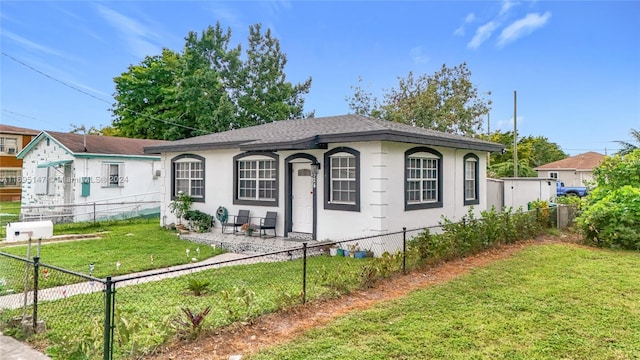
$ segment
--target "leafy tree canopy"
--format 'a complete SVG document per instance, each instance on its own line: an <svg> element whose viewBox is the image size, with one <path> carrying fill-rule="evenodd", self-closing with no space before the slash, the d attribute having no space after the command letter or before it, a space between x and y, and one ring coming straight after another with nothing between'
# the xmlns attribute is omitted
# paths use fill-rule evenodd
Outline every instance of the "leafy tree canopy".
<svg viewBox="0 0 640 360"><path fill-rule="evenodd" d="M120 135L128 137L173 140L281 120L306 117L314 114L303 114L304 96L310 90L311 78L300 84L292 84L286 80L284 69L287 62L286 55L281 51L279 41L273 37L270 30L263 32L260 24L250 25L248 44L243 61L241 45L231 46L231 29L224 30L218 22L215 27L211 25L201 33L189 32L185 39L185 46L181 53L164 48L161 55L148 56L139 64L129 66L127 71L114 78L116 103L112 107L113 125Z"/></svg>
<svg viewBox="0 0 640 360"><path fill-rule="evenodd" d="M523 177L538 177L534 168L552 162L566 158L569 155L562 151L558 144L549 141L546 137L529 135L518 139L517 145L518 157L518 176ZM490 155L490 166L487 173L491 177L510 177L514 175L513 166L513 160L514 156L513 145L513 131L502 132L497 131L489 135L479 136L485 140L503 144L505 147L505 152L501 154L494 153Z"/></svg>
<svg viewBox="0 0 640 360"><path fill-rule="evenodd" d="M483 122L482 118L488 114L490 110L491 101L483 98L471 81L471 73L465 62L452 68L443 65L441 69L432 75L424 75L415 76L411 71L406 78L399 78L398 86L385 92L381 102L374 96L360 85L351 87L355 94L347 98L350 108L356 113L450 133L456 133L466 135L476 134L480 129ZM364 79L359 78L361 84Z"/></svg>

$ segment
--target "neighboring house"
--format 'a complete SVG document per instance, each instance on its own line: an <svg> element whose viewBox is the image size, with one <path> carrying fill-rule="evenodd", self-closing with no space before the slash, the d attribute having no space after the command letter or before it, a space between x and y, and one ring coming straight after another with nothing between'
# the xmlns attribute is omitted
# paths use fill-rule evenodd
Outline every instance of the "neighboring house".
<svg viewBox="0 0 640 360"><path fill-rule="evenodd" d="M144 155L143 147L163 143L162 141L43 131L36 136L16 157L23 160L21 215L25 218L39 217L44 218L51 216L52 220L83 221L92 219L111 218L126 212L139 211L159 206L160 194L160 156ZM137 201L138 205L123 205Z"/></svg>
<svg viewBox="0 0 640 360"><path fill-rule="evenodd" d="M35 130L0 124L0 201L19 201L21 195L22 173L22 160L15 156L40 132Z"/></svg>
<svg viewBox="0 0 640 360"><path fill-rule="evenodd" d="M177 220L167 207L180 190L194 198L193 208L212 214L222 205L232 215L243 209L250 210L252 217L262 217L269 211L277 211L277 235L320 240L350 238L434 225L441 221L441 214L453 220L462 216L472 207L478 212L486 208L486 152L502 151L503 145L357 115L278 121L256 126L175 141L145 148L146 154L162 154L163 183L161 212L163 226Z"/></svg>
<svg viewBox="0 0 640 360"><path fill-rule="evenodd" d="M570 157L540 166L534 169L537 171L539 178L552 178L563 182L565 186L571 187L578 186L585 186L585 183L592 180L593 169L599 165L606 155L595 152L589 152Z"/></svg>

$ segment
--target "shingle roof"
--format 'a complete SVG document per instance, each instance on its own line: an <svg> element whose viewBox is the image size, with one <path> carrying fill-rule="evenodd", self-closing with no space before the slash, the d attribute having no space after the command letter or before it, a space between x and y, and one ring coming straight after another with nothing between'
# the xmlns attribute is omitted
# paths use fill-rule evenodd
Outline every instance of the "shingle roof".
<svg viewBox="0 0 640 360"><path fill-rule="evenodd" d="M40 131L36 130L18 127L17 126L5 125L0 124L0 133L10 134L21 135L34 135L32 136L38 135Z"/></svg>
<svg viewBox="0 0 640 360"><path fill-rule="evenodd" d="M146 147L145 152L149 154L170 151L183 151L213 149L238 148L245 151L258 150L288 150L322 148L330 143L364 141L391 141L461 148L488 151L499 151L503 150L503 145L453 134L445 133L398 123L357 115L343 115L326 117L277 121L255 126L179 140L164 144Z"/></svg>
<svg viewBox="0 0 640 360"><path fill-rule="evenodd" d="M81 134L66 133L60 132L46 131L45 133L56 140L69 149L72 153L112 154L121 155L144 155L144 147L166 143L167 141L158 140L138 139L108 136L90 135L86 135L86 150L85 147L85 136Z"/></svg>
<svg viewBox="0 0 640 360"><path fill-rule="evenodd" d="M595 152L589 152L570 157L560 160L539 166L533 170L591 170L599 165L605 156L605 155Z"/></svg>

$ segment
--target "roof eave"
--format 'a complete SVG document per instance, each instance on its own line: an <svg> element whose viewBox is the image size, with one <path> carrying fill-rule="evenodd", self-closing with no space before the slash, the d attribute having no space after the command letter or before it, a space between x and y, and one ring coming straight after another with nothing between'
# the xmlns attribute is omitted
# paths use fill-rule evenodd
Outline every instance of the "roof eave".
<svg viewBox="0 0 640 360"><path fill-rule="evenodd" d="M337 134L319 136L319 141L328 143L347 142L374 141L387 141L416 144L437 146L494 152L500 152L505 148L502 144L483 142L470 141L461 139L460 140L427 135L409 133L389 130L383 131L374 131L363 133Z"/></svg>

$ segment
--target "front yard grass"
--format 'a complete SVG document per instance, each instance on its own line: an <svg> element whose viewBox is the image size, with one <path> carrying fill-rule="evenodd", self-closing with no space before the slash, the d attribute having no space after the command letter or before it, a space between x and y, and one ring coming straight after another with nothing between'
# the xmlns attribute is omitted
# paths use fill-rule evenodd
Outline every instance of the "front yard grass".
<svg viewBox="0 0 640 360"><path fill-rule="evenodd" d="M21 202L2 201L0 204L0 243L6 236L6 227L7 223L16 221L19 219L20 209Z"/></svg>
<svg viewBox="0 0 640 360"><path fill-rule="evenodd" d="M180 264L191 263L193 258L199 261L221 253L221 249L215 249L210 246L179 239L175 232L161 227L157 218L100 222L54 225L54 233L61 234L73 234L100 233L100 239L67 241L58 243L42 244L40 252L40 262L85 274L89 274L89 264L94 263L93 276L101 278L172 266ZM0 247L0 251L25 258L27 254L27 245L22 246ZM30 257L36 256L37 251L37 241L33 241ZM116 265L119 261L120 266L118 271Z"/></svg>
<svg viewBox="0 0 640 360"><path fill-rule="evenodd" d="M437 358L462 359L640 359L640 253L585 248L568 245L542 245L529 247L512 258L475 270L470 274L451 282L418 291L405 298L346 316L328 326L312 330L294 341L244 358L251 359L422 359Z"/></svg>

